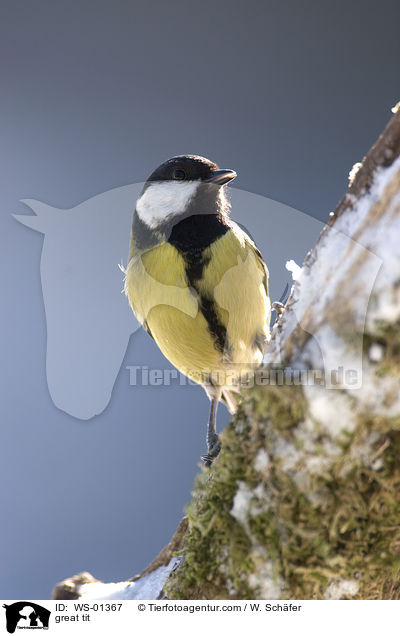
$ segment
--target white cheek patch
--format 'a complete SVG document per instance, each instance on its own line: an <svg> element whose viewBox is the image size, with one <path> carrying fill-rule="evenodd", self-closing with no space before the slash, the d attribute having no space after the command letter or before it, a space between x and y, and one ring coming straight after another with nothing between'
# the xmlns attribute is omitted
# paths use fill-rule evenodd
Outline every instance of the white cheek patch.
<svg viewBox="0 0 400 636"><path fill-rule="evenodd" d="M139 218L151 228L154 229L164 221L185 211L188 204L194 195L200 183L196 181L175 182L170 180L164 182L157 182L150 185L136 203L136 208Z"/></svg>

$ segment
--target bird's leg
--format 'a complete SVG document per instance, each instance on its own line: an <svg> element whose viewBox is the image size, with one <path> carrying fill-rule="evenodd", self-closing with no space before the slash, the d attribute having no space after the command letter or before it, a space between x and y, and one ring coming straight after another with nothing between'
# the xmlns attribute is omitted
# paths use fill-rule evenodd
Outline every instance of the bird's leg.
<svg viewBox="0 0 400 636"><path fill-rule="evenodd" d="M206 438L208 450L211 451L219 440L218 436L216 432L216 420L218 404L219 400L217 398L213 398L211 401L209 420L207 430L207 438Z"/></svg>
<svg viewBox="0 0 400 636"><path fill-rule="evenodd" d="M207 436L206 438L208 451L207 455L206 455L201 458L207 467L210 467L213 461L217 456L221 449L221 445L216 430L216 421L218 405L221 393L219 391L219 395L212 398L211 403L210 412L207 430Z"/></svg>

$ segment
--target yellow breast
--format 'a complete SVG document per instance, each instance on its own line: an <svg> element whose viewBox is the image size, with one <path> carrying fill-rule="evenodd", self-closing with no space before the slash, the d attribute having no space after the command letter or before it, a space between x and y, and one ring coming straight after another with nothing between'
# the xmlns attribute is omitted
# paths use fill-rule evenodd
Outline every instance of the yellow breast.
<svg viewBox="0 0 400 636"><path fill-rule="evenodd" d="M169 243L163 243L130 259L126 274L125 289L132 308L141 323L145 325L163 353L177 369L201 384L212 374L213 382L221 386L229 386L232 373L240 373L261 363L262 353L259 347L260 339L269 337L270 304L263 281L265 272L255 252L253 244L234 232L230 231L205 249L202 255L204 265L201 278L188 286L185 257ZM226 342L221 346L222 338Z"/></svg>

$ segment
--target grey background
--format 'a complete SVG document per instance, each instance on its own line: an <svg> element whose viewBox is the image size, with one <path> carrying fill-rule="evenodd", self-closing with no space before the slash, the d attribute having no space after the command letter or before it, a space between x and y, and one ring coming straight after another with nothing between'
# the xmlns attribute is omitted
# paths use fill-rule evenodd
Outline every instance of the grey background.
<svg viewBox="0 0 400 636"><path fill-rule="evenodd" d="M183 512L204 446L204 425L209 405L200 387L129 388L126 364L169 366L144 332L133 335L106 411L85 423L58 410L49 399L45 375L46 328L39 269L43 237L18 224L9 214L28 212L19 199L37 198L57 207L72 207L96 194L121 185L142 181L164 158L187 151L202 154L238 172L237 187L275 199L325 221L344 190L348 170L369 148L390 116L390 108L399 98L400 9L397 0L355 1L179 2L82 2L78 4L3 0L0 6L1 130L0 206L2 310L1 343L1 482L0 599L48 598L54 582L86 568L102 580L121 580L143 569L170 538ZM288 226L288 241L296 242ZM228 417L221 411L221 425Z"/></svg>

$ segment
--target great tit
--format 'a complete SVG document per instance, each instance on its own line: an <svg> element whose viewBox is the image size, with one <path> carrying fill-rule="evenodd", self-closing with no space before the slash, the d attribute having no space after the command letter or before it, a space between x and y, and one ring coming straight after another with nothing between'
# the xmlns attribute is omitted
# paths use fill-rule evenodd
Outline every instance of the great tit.
<svg viewBox="0 0 400 636"><path fill-rule="evenodd" d="M166 357L178 370L203 386L211 402L206 441L208 452L202 459L209 467L221 448L216 429L217 405L222 398L232 413L236 409L235 396L240 387L240 379L260 365L270 334L269 330L271 306L268 291L268 269L258 249L248 235L229 218L230 206L225 190L225 185L237 176L233 170L220 169L216 163L196 155L180 155L165 161L148 178L136 203L131 231L128 263L125 274L125 292L135 315Z"/></svg>

